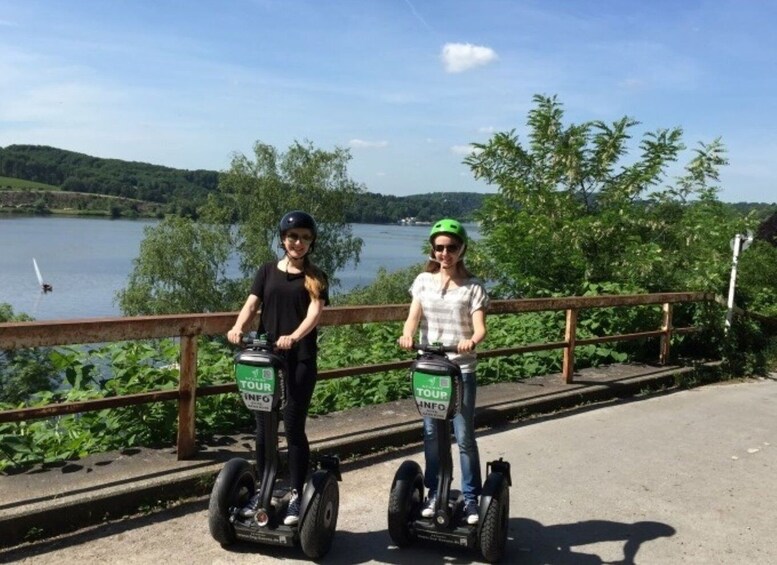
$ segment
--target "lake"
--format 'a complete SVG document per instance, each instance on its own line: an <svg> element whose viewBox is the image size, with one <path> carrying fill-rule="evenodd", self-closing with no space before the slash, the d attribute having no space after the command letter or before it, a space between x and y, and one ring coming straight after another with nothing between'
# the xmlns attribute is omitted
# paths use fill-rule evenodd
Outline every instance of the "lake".
<svg viewBox="0 0 777 565"><path fill-rule="evenodd" d="M125 287L146 228L158 224L157 220L121 220L55 217L0 217L0 303L10 303L15 313L26 313L38 320L49 320L117 316L122 315L114 301L115 293ZM365 240L358 268L351 265L335 274L342 282L336 293L369 284L381 266L391 271L424 261L422 245L429 231L429 226L352 224L353 234ZM33 264L33 257L38 262L44 281L53 284L54 292L41 294ZM478 237L477 232L470 227L471 236Z"/></svg>

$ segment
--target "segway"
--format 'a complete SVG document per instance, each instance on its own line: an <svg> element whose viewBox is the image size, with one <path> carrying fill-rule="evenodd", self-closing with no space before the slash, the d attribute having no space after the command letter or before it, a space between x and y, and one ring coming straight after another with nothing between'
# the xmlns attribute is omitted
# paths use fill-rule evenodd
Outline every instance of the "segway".
<svg viewBox="0 0 777 565"><path fill-rule="evenodd" d="M422 467L412 459L404 461L395 474L390 491L388 511L388 529L392 540L400 548L406 547L420 539L479 550L486 561L493 562L500 560L504 554L507 538L509 514L509 489L511 485L510 464L501 458L487 463L487 477L481 493L478 524L469 525L464 518L464 500L460 491L451 489L453 469L451 454L451 421L461 408L462 380L460 368L446 357L445 352L456 352L456 348L436 344L423 346L414 343L413 348L420 351L409 372L416 404L421 415L433 418L436 429L438 457L440 463L434 514L430 519L421 516L424 499L424 485Z"/></svg>
<svg viewBox="0 0 777 565"><path fill-rule="evenodd" d="M284 405L286 386L286 359L275 351L266 338L247 337L242 339L245 348L235 356L235 376L239 392L246 407L263 419L264 426L265 466L261 480L258 484L254 467L244 458L234 458L228 461L217 477L211 493L209 505L209 527L212 537L225 547L238 540L257 543L291 547L299 544L308 558L317 559L329 552L336 528L339 504L339 459L335 456L318 456L313 471L302 492L298 524L287 526L283 522L291 495L290 488L279 481L278 427L281 411ZM256 509L250 517L244 517L241 512L257 490L261 499Z"/></svg>

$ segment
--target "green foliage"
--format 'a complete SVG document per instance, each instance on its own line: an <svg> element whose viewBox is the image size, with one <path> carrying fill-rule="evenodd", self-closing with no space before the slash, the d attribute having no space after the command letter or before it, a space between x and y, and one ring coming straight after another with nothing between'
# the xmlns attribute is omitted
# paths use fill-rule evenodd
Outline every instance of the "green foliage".
<svg viewBox="0 0 777 565"><path fill-rule="evenodd" d="M761 241L756 240L739 258L736 300L737 305L748 311L755 312L766 316L777 317L777 246Z"/></svg>
<svg viewBox="0 0 777 565"><path fill-rule="evenodd" d="M376 274L374 281L368 285L355 288L343 296L336 299L336 305L365 305L388 304L399 304L408 303L410 299L409 290L415 278L423 268L423 264L417 264L389 273L385 268L381 267Z"/></svg>
<svg viewBox="0 0 777 565"><path fill-rule="evenodd" d="M29 316L23 313L19 314L15 314L11 305L7 303L0 303L0 323L11 322L20 322L31 321L34 319Z"/></svg>
<svg viewBox="0 0 777 565"><path fill-rule="evenodd" d="M356 195L363 191L362 187L349 178L347 168L351 156L347 150L339 148L329 151L316 148L310 143L295 142L283 153L269 145L257 142L254 147L254 161L242 154L235 154L230 169L223 174L218 193L211 195L203 212L205 217L214 223L234 226L233 242L239 258L241 271L247 277L253 276L257 266L276 257L280 246L278 224L283 215L292 209L304 210L313 215L318 225L318 235L313 256L315 263L330 275L330 284L337 285L335 273L351 261L358 262L363 241L353 236L351 226L347 223L345 213Z"/></svg>
<svg viewBox="0 0 777 565"><path fill-rule="evenodd" d="M547 292L573 293L585 283L616 282L655 291L687 289L720 290L726 279L728 240L738 230L753 224L753 219L740 220L716 199L718 170L726 161L723 147L719 140L700 145L674 185L660 188L667 170L683 150L680 127L646 133L639 144L641 153L636 160L628 158L628 142L638 121L625 117L609 125L599 121L564 125L562 105L555 98L537 96L527 122L530 130L526 146L520 142L514 131L495 134L487 144L475 144L480 151L464 159L476 176L498 186L499 194L487 199L480 213L482 239L479 253L474 254L477 268L497 282L496 293L503 297L537 296Z"/></svg>
<svg viewBox="0 0 777 565"><path fill-rule="evenodd" d="M395 342L401 331L401 324L396 322L381 324L364 324L327 328L322 333L322 345L320 350L319 365L320 370L339 367L365 365L405 358L406 353L400 350ZM320 382L316 387L310 413L319 414L394 400L406 397L409 392L409 385L402 371L394 371L389 373L346 378Z"/></svg>
<svg viewBox="0 0 777 565"><path fill-rule="evenodd" d="M721 339L722 358L724 362L724 370L730 375L764 375L769 362L768 355L770 339L760 324L756 321L743 316L735 316L728 334Z"/></svg>
<svg viewBox="0 0 777 565"><path fill-rule="evenodd" d="M19 211L16 207L22 205L27 213L36 213L29 198L22 198L25 194L10 196L1 193L7 189L30 191L49 190L55 198L46 209L38 207L41 212L90 214L129 217L138 214L146 216L161 216L165 212L187 217L196 218L208 195L216 192L221 174L215 171L199 170L193 171L174 169L150 164L98 158L51 147L39 146L12 145L0 150L0 173L9 175L0 177L0 209ZM474 213L481 205L484 195L479 193L449 193L443 192L406 196L385 195L361 192L345 203L345 222L350 223L396 223L403 218L414 217L421 221L430 221L441 216L457 217L465 221L472 219ZM107 203L105 198L85 197L90 194L135 199ZM58 188L68 194L61 194Z"/></svg>
<svg viewBox="0 0 777 565"><path fill-rule="evenodd" d="M226 273L231 250L231 239L228 227L199 223L189 219L169 216L157 225L145 227L145 237L140 246L140 254L133 262L134 266L126 288L117 293L117 299L123 313L127 315L225 311L237 309L247 294L247 287L244 282L231 280Z"/></svg>
<svg viewBox="0 0 777 565"><path fill-rule="evenodd" d="M114 409L108 409L41 420L0 425L0 471L8 468L80 458L93 453L138 446L160 446L174 444L177 425L177 407L174 400ZM179 344L173 340L119 343L89 348L73 347L50 350L47 362L53 372L63 375L62 385L55 390L41 390L31 395L21 404L0 403L0 409L8 409L23 405L31 407L44 406L60 402L74 402L158 390L177 388L179 375L177 363ZM209 437L216 433L248 428L252 420L235 393L201 398L198 402L196 427L201 436ZM228 382L232 379L232 351L218 340L202 340L198 352L198 382L200 386Z"/></svg>
<svg viewBox="0 0 777 565"><path fill-rule="evenodd" d="M347 164L351 155L345 150L324 151L307 144L294 143L286 153L280 153L272 146L255 143L255 161L239 154L234 156L231 168L222 177L218 190L203 209L203 222L170 217L154 228L148 228L127 287L117 295L123 314L154 314L184 312L227 311L238 309L248 293L257 266L276 257L279 246L278 222L288 210L304 209L316 218L319 230L313 257L315 262L329 274L332 287L337 285L336 272L351 261L358 262L362 241L352 235L351 226L346 223L344 212L351 201L362 189L347 176ZM236 254L243 277L237 280L226 278L226 265Z"/></svg>
<svg viewBox="0 0 777 565"><path fill-rule="evenodd" d="M398 348L396 341L401 333L402 322L376 324L360 324L322 328L319 364L320 369L365 365L412 358L412 354ZM325 413L410 397L410 388L406 371L392 371L380 374L323 381L317 385L311 412ZM487 346L489 350L530 344L564 341L565 312L538 312L515 315L489 316L487 320L488 331ZM582 338L655 329L660 326L661 314L659 307L598 309L582 312L579 318L578 337ZM478 368L478 381L481 385L518 380L529 377L561 371L561 350L551 350L480 360ZM658 348L655 341L643 347L617 343L582 346L576 350L576 367L581 368L643 357L655 359ZM406 293L413 276L419 271L412 268L390 274L384 273L374 285L356 291L356 296L346 296L347 304L362 304L361 299L374 300L384 297L386 302L371 302L372 304L408 302L408 297L398 301L399 296ZM585 295L633 293L640 289L607 284L586 286ZM396 293L385 290L396 289Z"/></svg>
<svg viewBox="0 0 777 565"><path fill-rule="evenodd" d="M31 348L29 349L0 351L0 403L7 403L13 405L17 405L25 400L32 392L48 390L51 386L52 365L48 361L48 348ZM5 303L0 303L0 323L32 321L30 317L24 314L15 315L10 305Z"/></svg>
<svg viewBox="0 0 777 565"><path fill-rule="evenodd" d="M773 203L768 203L762 202L758 203L744 202L737 202L735 203L728 203L727 206L731 207L738 215L743 216L751 215L760 221L765 221L768 217L777 213L777 204Z"/></svg>
<svg viewBox="0 0 777 565"><path fill-rule="evenodd" d="M29 180L3 176L0 176L0 190L17 190L21 189L30 190L57 190L57 187L49 184L41 183Z"/></svg>
<svg viewBox="0 0 777 565"><path fill-rule="evenodd" d="M203 170L188 171L144 163L99 158L47 146L11 145L0 149L0 175L57 186L66 191L105 194L155 202L173 204L177 212L183 215L194 213L198 205L204 202L207 194L215 190L219 177L218 172Z"/></svg>
<svg viewBox="0 0 777 565"><path fill-rule="evenodd" d="M418 221L425 221L430 222L443 217L453 217L465 222L472 221L475 213L482 205L486 195L480 193L438 192L425 194L405 196L384 195L365 192L357 195L350 206L346 215L346 221L353 223L374 223L378 224L395 223L404 218L414 218Z"/></svg>

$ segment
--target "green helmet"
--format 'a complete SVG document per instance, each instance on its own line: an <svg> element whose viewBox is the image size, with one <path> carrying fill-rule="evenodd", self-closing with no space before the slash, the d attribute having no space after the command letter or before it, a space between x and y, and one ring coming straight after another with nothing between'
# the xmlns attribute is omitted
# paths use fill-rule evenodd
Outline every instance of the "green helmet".
<svg viewBox="0 0 777 565"><path fill-rule="evenodd" d="M461 240L462 244L466 247L468 240L466 230L460 222L454 219L445 218L434 223L430 232L429 241L432 243L435 237L442 234L451 235Z"/></svg>

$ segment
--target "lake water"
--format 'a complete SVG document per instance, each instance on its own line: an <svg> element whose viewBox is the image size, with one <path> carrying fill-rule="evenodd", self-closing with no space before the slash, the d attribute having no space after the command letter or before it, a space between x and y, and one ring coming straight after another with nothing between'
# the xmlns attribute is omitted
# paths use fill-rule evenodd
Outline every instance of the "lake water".
<svg viewBox="0 0 777 565"><path fill-rule="evenodd" d="M71 319L122 315L114 301L115 293L125 287L144 234L144 228L155 225L157 220L121 220L51 217L0 217L0 303L10 303L15 313L26 313L38 320ZM353 234L365 240L358 268L351 265L335 274L342 280L337 293L370 283L381 266L391 271L424 261L422 245L429 231L429 226L410 226L353 224ZM53 284L54 292L41 294L33 264L33 257L38 262L44 281Z"/></svg>

